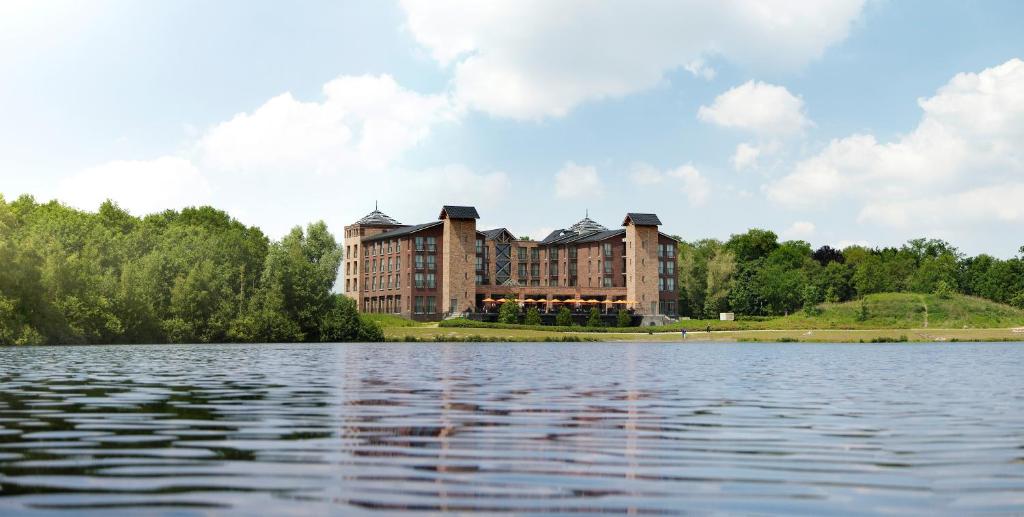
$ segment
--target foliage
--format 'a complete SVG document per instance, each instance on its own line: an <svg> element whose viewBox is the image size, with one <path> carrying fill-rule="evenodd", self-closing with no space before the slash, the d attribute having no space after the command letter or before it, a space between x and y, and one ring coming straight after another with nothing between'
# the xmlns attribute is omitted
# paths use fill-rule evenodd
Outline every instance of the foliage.
<svg viewBox="0 0 1024 517"><path fill-rule="evenodd" d="M572 319L570 309L563 307L559 309L556 315L556 325L566 327L572 326Z"/></svg>
<svg viewBox="0 0 1024 517"><path fill-rule="evenodd" d="M939 280L936 284L934 290L934 294L940 298L945 299L951 298L954 292L948 283L944 280Z"/></svg>
<svg viewBox="0 0 1024 517"><path fill-rule="evenodd" d="M517 302L510 300L503 302L499 310L498 320L500 323L513 324L518 322L519 314L519 306Z"/></svg>
<svg viewBox="0 0 1024 517"><path fill-rule="evenodd" d="M587 327L600 327L604 325L600 312L596 307L590 309L588 320L586 324Z"/></svg>
<svg viewBox="0 0 1024 517"><path fill-rule="evenodd" d="M524 321L524 325L529 325L538 326L542 324L541 316L539 311L537 307L532 307L527 310Z"/></svg>
<svg viewBox="0 0 1024 517"><path fill-rule="evenodd" d="M42 205L27 195L7 204L0 196L0 319L0 344L164 343L173 342L378 340L383 338L378 326L360 319L353 303L331 292L341 260L341 249L322 222L293 230L281 242L272 243L258 228L245 226L223 212L206 206L135 217L108 200L94 213L76 210L54 201Z"/></svg>
<svg viewBox="0 0 1024 517"><path fill-rule="evenodd" d="M733 236L725 242L710 239L678 243L679 314L693 318L715 318L719 312L733 312L742 316L779 316L796 313L802 308L812 314L818 309L808 306L822 303L837 304L879 293L963 294L981 297L1004 304L1024 307L1024 255L1004 260L987 255L967 257L948 242L936 239L914 239L899 247L877 248L850 246L840 250L825 245L814 251L805 241L778 241L775 234L767 230L753 229ZM816 291L817 295L810 299L807 295Z"/></svg>
<svg viewBox="0 0 1024 517"><path fill-rule="evenodd" d="M619 310L617 316L617 327L627 327L631 326L632 322L632 318L630 314L625 310Z"/></svg>

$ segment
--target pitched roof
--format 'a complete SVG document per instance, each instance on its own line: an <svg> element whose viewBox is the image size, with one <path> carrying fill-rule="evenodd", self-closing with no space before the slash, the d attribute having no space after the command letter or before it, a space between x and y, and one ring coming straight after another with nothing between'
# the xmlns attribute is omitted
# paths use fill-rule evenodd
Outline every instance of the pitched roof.
<svg viewBox="0 0 1024 517"><path fill-rule="evenodd" d="M484 235L487 239L491 240L495 240L504 233L511 240L515 240L515 236L505 228L499 228L497 229L488 230L484 230L477 232Z"/></svg>
<svg viewBox="0 0 1024 517"><path fill-rule="evenodd" d="M579 234L570 230L561 229L554 231L538 243L542 245L597 242L625 234L625 230L621 229L615 230L611 230L597 231Z"/></svg>
<svg viewBox="0 0 1024 517"><path fill-rule="evenodd" d="M442 219L446 216L450 219L479 219L480 217L475 207L469 206L458 206L444 205L438 219Z"/></svg>
<svg viewBox="0 0 1024 517"><path fill-rule="evenodd" d="M605 231L609 229L587 217L576 223L568 229L579 234L597 231Z"/></svg>
<svg viewBox="0 0 1024 517"><path fill-rule="evenodd" d="M401 225L398 221L383 213L375 208L376 209L359 220L354 224L367 225Z"/></svg>
<svg viewBox="0 0 1024 517"><path fill-rule="evenodd" d="M396 229L371 236L362 238L362 242L366 242L393 238L407 235L444 224L440 221L435 221L433 222L408 226L404 226Z"/></svg>
<svg viewBox="0 0 1024 517"><path fill-rule="evenodd" d="M662 223L656 214L650 213L628 213L623 222L623 226L627 226L629 221L638 226L657 226L662 224Z"/></svg>

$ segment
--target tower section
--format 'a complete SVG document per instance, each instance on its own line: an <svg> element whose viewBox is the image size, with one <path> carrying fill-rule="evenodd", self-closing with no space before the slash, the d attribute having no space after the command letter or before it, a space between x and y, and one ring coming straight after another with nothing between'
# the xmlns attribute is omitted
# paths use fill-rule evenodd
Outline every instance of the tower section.
<svg viewBox="0 0 1024 517"><path fill-rule="evenodd" d="M654 315L659 313L659 274L658 267L659 263L658 252L660 220L656 214L628 213L622 224L626 228L625 241L625 270L626 296L629 301L634 301L637 312L644 315Z"/></svg>
<svg viewBox="0 0 1024 517"><path fill-rule="evenodd" d="M445 205L438 218L443 221L442 256L442 309L447 314L457 313L475 307L476 277L475 265L476 261L476 220L480 218L477 210L470 206L453 206Z"/></svg>

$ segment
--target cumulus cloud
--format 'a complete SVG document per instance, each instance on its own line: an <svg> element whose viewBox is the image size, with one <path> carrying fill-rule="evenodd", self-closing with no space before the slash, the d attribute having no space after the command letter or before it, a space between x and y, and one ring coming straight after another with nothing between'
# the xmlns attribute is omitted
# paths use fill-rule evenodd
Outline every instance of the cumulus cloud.
<svg viewBox="0 0 1024 517"><path fill-rule="evenodd" d="M603 196L604 187L595 167L591 166L581 166L569 161L555 174L555 191L556 197L564 199L583 199Z"/></svg>
<svg viewBox="0 0 1024 517"><path fill-rule="evenodd" d="M755 68L796 68L822 55L827 47L844 39L863 6L863 0L808 2L744 0L662 2L657 0L595 3L582 0L557 1L523 0L476 2L468 0L403 0L407 31L440 65L453 68L453 91L461 103L497 116L525 119L561 116L585 101L626 95L658 85L669 70L684 69L705 78L714 72L704 61L712 56Z"/></svg>
<svg viewBox="0 0 1024 517"><path fill-rule="evenodd" d="M1019 209L1024 189L1024 137L1024 60L1012 59L1002 64L976 73L959 73L932 96L917 101L924 114L914 131L889 142L880 142L871 134L857 134L832 141L819 153L797 163L790 174L766 186L768 197L781 205L793 207L815 207L848 198L863 204L858 220L887 226L925 228L929 225L943 225L985 221L1024 222L1024 210Z"/></svg>
<svg viewBox="0 0 1024 517"><path fill-rule="evenodd" d="M806 221L796 221L790 225L787 229L782 232L782 236L787 239L798 239L805 240L814 234L816 227L813 223Z"/></svg>
<svg viewBox="0 0 1024 517"><path fill-rule="evenodd" d="M207 180L191 162L183 158L166 156L151 160L119 160L88 168L60 181L57 187L57 197L73 206L87 210L95 210L105 199L110 199L133 214L140 215L161 211L170 208L178 208L205 203L210 199L211 189Z"/></svg>
<svg viewBox="0 0 1024 517"><path fill-rule="evenodd" d="M740 143L737 147L733 155L730 160L736 170L742 170L756 166L757 160L761 153L761 149L757 146L747 143Z"/></svg>
<svg viewBox="0 0 1024 517"><path fill-rule="evenodd" d="M269 170L328 172L350 169L386 167L427 137L432 126L442 121L455 119L456 111L445 95L424 95L401 87L388 75L374 76L342 76L325 84L322 89L324 99L320 102L302 102L287 93L276 96L249 113L241 113L205 132L198 145L203 164L216 169L236 171Z"/></svg>
<svg viewBox="0 0 1024 517"><path fill-rule="evenodd" d="M759 82L749 81L719 95L710 106L701 106L698 111L698 118L702 121L724 127L749 131L761 135L788 136L799 132L811 123L805 114L803 101L789 92L785 87Z"/></svg>
<svg viewBox="0 0 1024 517"><path fill-rule="evenodd" d="M710 182L692 165L688 164L672 169L662 171L649 164L643 163L637 163L632 166L630 177L637 186L649 186L663 184L677 187L679 192L684 193L691 205L698 206L703 205L711 194Z"/></svg>

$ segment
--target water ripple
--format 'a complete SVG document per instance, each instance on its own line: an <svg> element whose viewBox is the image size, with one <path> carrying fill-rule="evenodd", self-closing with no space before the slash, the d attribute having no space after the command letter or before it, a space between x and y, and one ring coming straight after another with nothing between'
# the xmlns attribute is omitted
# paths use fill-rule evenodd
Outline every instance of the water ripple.
<svg viewBox="0 0 1024 517"><path fill-rule="evenodd" d="M1024 513L1024 346L996 343L971 345L777 345L447 344L156 346L57 347L0 350L0 514L97 512L135 514L348 514L409 511L544 514L679 514L719 512L748 514L977 513Z"/></svg>

